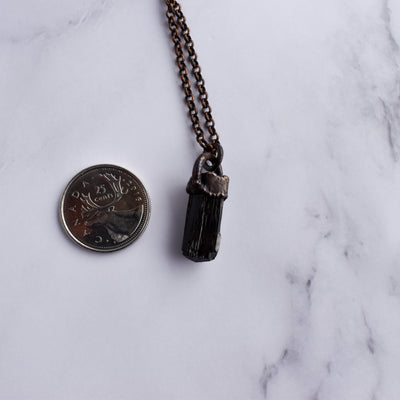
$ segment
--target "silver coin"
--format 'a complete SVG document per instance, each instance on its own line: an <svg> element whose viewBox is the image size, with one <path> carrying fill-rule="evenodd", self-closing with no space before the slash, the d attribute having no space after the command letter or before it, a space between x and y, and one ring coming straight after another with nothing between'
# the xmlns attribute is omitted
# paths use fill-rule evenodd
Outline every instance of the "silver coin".
<svg viewBox="0 0 400 400"><path fill-rule="evenodd" d="M150 201L146 190L142 183L135 175L123 168L112 165L95 165L80 172L69 182L63 194L60 207L61 222L68 235L78 244L88 249L100 252L110 252L124 248L136 240L143 232L147 226L150 215Z"/></svg>

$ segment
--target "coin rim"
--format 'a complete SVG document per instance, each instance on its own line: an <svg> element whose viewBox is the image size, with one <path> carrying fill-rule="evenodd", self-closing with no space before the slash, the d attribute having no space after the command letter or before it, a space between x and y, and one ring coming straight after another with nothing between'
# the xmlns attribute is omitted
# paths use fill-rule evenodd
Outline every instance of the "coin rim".
<svg viewBox="0 0 400 400"><path fill-rule="evenodd" d="M139 178L134 174L125 168L112 164L97 164L80 171L70 180L62 194L60 203L59 212L60 222L64 230L72 240L80 246L84 248L95 252L106 253L114 252L125 248L138 239L146 229L149 222L151 211L151 203L149 195L145 187ZM146 197L144 219L141 227L137 230L133 236L129 238L121 245L117 247L100 249L92 247L83 243L76 238L70 230L66 221L64 211L64 206L66 195L69 189L74 182L83 175L92 170L102 168L116 168L134 177L143 191Z"/></svg>

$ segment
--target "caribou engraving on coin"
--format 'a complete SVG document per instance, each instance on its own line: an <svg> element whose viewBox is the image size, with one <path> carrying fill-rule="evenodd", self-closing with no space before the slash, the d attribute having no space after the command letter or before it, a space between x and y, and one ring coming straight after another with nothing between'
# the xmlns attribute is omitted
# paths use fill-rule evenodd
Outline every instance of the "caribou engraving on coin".
<svg viewBox="0 0 400 400"><path fill-rule="evenodd" d="M150 202L147 192L140 180L132 173L120 167L112 165L97 165L86 169L75 176L67 186L62 197L60 210L61 220L66 231L73 240L82 246L89 249L102 252L114 251L125 247L137 239L147 226L150 214Z"/></svg>

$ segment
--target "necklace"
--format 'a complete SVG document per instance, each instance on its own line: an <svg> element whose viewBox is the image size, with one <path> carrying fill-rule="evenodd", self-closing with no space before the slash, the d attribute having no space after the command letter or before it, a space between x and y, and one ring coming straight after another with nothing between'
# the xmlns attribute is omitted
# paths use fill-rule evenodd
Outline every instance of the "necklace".
<svg viewBox="0 0 400 400"><path fill-rule="evenodd" d="M174 0L164 0L167 7L166 14L175 50L177 64L184 94L196 140L203 149L203 153L199 156L194 165L192 175L187 186L189 196L182 248L183 255L192 260L197 262L214 260L218 252L220 243L220 227L224 200L227 199L229 178L223 175L221 164L223 156L223 151L211 112L204 80L187 23L180 4ZM201 105L204 124L208 132L208 140L206 137L200 121L187 64L187 59L191 68L191 74L194 79L198 95L197 101Z"/></svg>
<svg viewBox="0 0 400 400"><path fill-rule="evenodd" d="M203 151L195 162L192 174L186 189L189 195L182 249L183 255L196 262L213 260L218 252L220 241L220 227L224 200L227 198L229 178L223 175L221 164L223 156L223 151L211 112L206 89L188 26L179 3L174 0L164 0L167 7L166 15L175 50L176 58L185 98L196 139ZM86 168L75 176L68 184L62 196L60 207L61 223L71 239L85 248L99 252L108 252L122 249L136 240L146 228L150 214L150 201L146 190L140 180L128 170L114 165L103 164ZM194 81L198 95L197 100L193 94L191 78ZM201 106L203 126L196 106L196 100ZM203 125L208 130L207 138L204 132ZM192 69L189 74L188 63Z"/></svg>

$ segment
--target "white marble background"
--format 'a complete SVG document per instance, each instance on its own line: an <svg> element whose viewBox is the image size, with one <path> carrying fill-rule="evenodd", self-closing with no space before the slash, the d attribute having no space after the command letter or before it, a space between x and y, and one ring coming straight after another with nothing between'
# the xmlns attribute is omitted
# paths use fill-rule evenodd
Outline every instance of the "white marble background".
<svg viewBox="0 0 400 400"><path fill-rule="evenodd" d="M2 0L0 18L0 192L1 196L0 309L0 400L396 400L400 399L400 6L399 0L326 0L182 1L196 45L225 152L224 169L231 178L230 197L225 204L221 251L215 262L197 266L178 254L187 199L184 189L199 150L192 137L181 94L164 15L163 0ZM137 243L120 252L106 255L88 252L73 244L61 230L57 215L58 201L67 182L77 171L96 163L115 163L134 171L149 188L153 208L149 227Z"/></svg>

